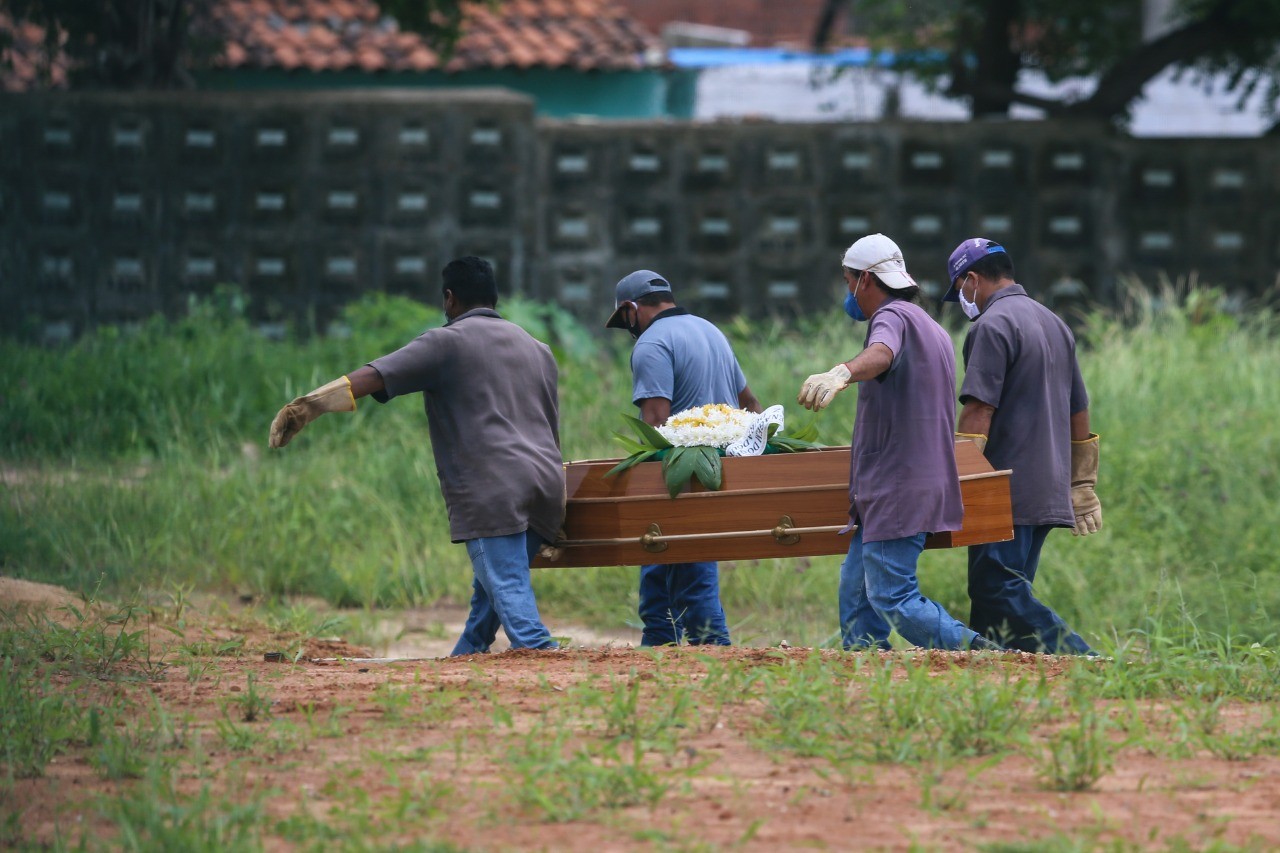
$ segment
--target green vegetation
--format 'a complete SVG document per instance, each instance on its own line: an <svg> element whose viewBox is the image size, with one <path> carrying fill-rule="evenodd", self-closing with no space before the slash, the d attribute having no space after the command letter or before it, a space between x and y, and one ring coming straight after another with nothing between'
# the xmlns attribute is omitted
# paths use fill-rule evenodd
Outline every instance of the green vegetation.
<svg viewBox="0 0 1280 853"><path fill-rule="evenodd" d="M340 606L388 607L468 600L471 580L464 550L450 544L422 412L416 398L381 406L365 400L354 415L323 418L283 452L265 450L266 429L275 411L292 397L396 347L441 318L438 312L402 299L379 297L352 305L330 336L267 340L247 324L239 298L230 290L196 305L184 321L103 329L60 351L0 341L0 440L5 487L0 506L0 564L6 574L116 594L168 584L275 599L305 592ZM1093 426L1102 436L1103 533L1081 540L1061 531L1048 539L1037 587L1045 600L1094 643L1121 648L1133 630L1183 645L1273 641L1280 586L1269 582L1280 543L1274 497L1280 489L1280 342L1275 314L1265 310L1231 313L1222 291L1201 288L1188 294L1135 291L1125 311L1088 315L1080 332L1083 368L1091 392ZM598 338L559 309L511 299L500 308L553 347L561 367L562 445L568 460L621 456L612 436L620 413L632 412L626 336ZM834 636L837 557L723 565L721 588L737 642L823 645ZM793 427L806 419L794 401L802 377L847 357L862 341L835 313L795 323L734 321L724 325L763 404L784 403ZM635 572L613 569L541 571L534 582L545 611L554 619L585 619L604 628L634 623ZM962 618L967 612L963 551L928 552L921 564L923 589ZM820 442L846 444L855 402L850 393L817 420ZM97 650L106 664L120 649Z"/></svg>

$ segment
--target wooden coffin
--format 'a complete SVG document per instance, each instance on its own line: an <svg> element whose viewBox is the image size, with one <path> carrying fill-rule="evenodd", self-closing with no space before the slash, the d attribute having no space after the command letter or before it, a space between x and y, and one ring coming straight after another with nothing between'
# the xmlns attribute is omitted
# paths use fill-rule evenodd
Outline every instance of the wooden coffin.
<svg viewBox="0 0 1280 853"><path fill-rule="evenodd" d="M659 462L643 463L610 478L603 477L619 460L597 460L565 463L568 499L562 555L553 562L538 556L534 568L659 564L713 560L747 560L782 557L847 554L850 535L837 533L848 524L850 447L833 447L807 452L724 459L722 489L710 492L696 481L673 500L667 492ZM964 524L961 531L929 535L926 548L940 548L1009 540L1013 537L1008 471L995 471L969 439L956 441L958 472L965 509Z"/></svg>

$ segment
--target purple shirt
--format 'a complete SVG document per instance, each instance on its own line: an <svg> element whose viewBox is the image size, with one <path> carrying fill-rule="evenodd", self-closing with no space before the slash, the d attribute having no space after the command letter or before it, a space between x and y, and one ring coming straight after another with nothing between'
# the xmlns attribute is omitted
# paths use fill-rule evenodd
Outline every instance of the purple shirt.
<svg viewBox="0 0 1280 853"><path fill-rule="evenodd" d="M422 392L438 476L449 517L451 539L456 542L484 537L507 536L531 529L548 541L554 541L565 516L565 481L558 437L557 367L549 348L491 309L477 308L462 314L440 328L432 328L399 350L370 363L382 377L386 390L373 395L380 403L404 394Z"/></svg>
<svg viewBox="0 0 1280 853"><path fill-rule="evenodd" d="M962 348L966 371L959 396L962 404L972 399L995 407L985 455L996 469L1012 469L1010 486L1014 525L1074 526L1074 515L1070 495L1071 450L1070 416L1088 408L1088 397L1076 357L1074 339L1067 325L1053 312L1028 296L1023 286L1014 284L997 291L971 326Z"/></svg>
<svg viewBox="0 0 1280 853"><path fill-rule="evenodd" d="M877 378L859 383L857 412L853 431L850 484L851 517L861 522L864 542L900 539L922 533L960 530L964 511L954 450L954 415L955 363L953 345L947 333L918 305L897 299L885 303L870 319L865 347L880 342L894 353L890 368Z"/></svg>

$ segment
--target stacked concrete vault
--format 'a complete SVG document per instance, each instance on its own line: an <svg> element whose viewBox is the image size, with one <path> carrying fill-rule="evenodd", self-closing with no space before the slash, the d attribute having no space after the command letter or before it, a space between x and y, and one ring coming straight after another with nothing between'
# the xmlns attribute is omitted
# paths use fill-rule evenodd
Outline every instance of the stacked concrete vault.
<svg viewBox="0 0 1280 853"><path fill-rule="evenodd" d="M961 238L981 234L1007 243L1019 265L1019 278L1054 307L1113 299L1118 276L1200 273L1202 279L1251 295L1273 285L1280 263L1280 153L1272 140L1133 140L1094 125L1048 123L736 124L538 122L528 98L499 91L348 90L331 92L113 93L7 96L0 100L0 296L5 330L70 329L183 311L189 297L232 282L247 291L257 320L324 322L343 303L371 289L435 298L439 266L457 254L479 254L495 262L503 290L551 300L589 316L599 315L617 278L638 266L659 269L675 283L682 301L710 314L786 314L830 307L838 290L838 252L863 233L882 230L900 242L916 277L939 294L946 254Z"/></svg>

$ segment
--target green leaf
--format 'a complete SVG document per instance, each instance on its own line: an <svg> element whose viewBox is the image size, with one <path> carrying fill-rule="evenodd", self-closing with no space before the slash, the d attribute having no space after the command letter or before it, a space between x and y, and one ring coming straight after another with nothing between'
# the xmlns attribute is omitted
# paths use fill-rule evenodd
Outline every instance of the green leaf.
<svg viewBox="0 0 1280 853"><path fill-rule="evenodd" d="M620 415L629 423L639 436L651 448L661 448L672 447L672 444L653 427L642 420L626 414Z"/></svg>
<svg viewBox="0 0 1280 853"><path fill-rule="evenodd" d="M656 450L650 449L634 453L621 461L603 476L608 478L620 473L642 462L647 461L659 452Z"/></svg>
<svg viewBox="0 0 1280 853"><path fill-rule="evenodd" d="M670 450L663 461L663 472L669 495L674 499L695 476L709 490L719 490L722 483L722 463L718 452L715 448L704 446L692 446L690 447L676 447Z"/></svg>
<svg viewBox="0 0 1280 853"><path fill-rule="evenodd" d="M694 456L694 474L707 489L715 491L721 489L723 469L720 456L716 449L711 447L700 446L690 449L698 451Z"/></svg>
<svg viewBox="0 0 1280 853"><path fill-rule="evenodd" d="M634 454L654 449L637 441L630 436L620 432L614 432L614 438L627 449L629 454Z"/></svg>
<svg viewBox="0 0 1280 853"><path fill-rule="evenodd" d="M776 436L768 441L768 445L773 448L787 452L794 452L806 450L813 450L823 448L823 444L798 439L788 436Z"/></svg>
<svg viewBox="0 0 1280 853"><path fill-rule="evenodd" d="M811 443L816 441L819 434L817 423L820 412L815 412L807 421L804 425L787 433L784 437L793 440L805 443Z"/></svg>
<svg viewBox="0 0 1280 853"><path fill-rule="evenodd" d="M663 461L663 473L670 497L675 498L689 481L693 475L695 466L697 462L699 448L691 447L675 447L666 457Z"/></svg>

